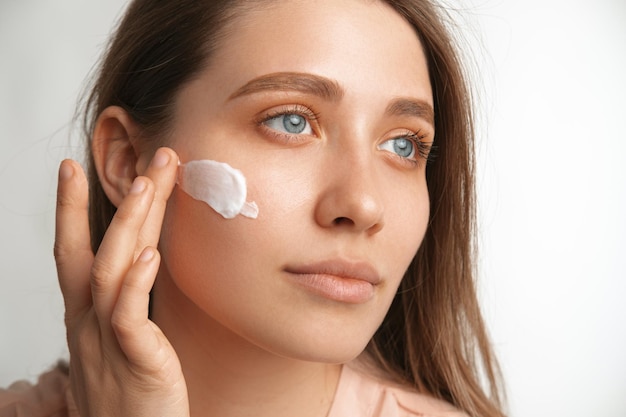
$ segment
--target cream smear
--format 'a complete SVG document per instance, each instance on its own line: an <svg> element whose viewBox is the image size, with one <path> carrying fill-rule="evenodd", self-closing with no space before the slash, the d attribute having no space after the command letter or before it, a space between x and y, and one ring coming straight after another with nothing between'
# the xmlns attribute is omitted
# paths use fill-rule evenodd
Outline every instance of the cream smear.
<svg viewBox="0 0 626 417"><path fill-rule="evenodd" d="M226 219L232 219L239 214L251 218L257 218L259 209L255 202L246 202L247 191L246 180L242 172L225 163L211 160L194 160L180 165L178 173L178 183L182 190L193 198L204 202Z"/></svg>

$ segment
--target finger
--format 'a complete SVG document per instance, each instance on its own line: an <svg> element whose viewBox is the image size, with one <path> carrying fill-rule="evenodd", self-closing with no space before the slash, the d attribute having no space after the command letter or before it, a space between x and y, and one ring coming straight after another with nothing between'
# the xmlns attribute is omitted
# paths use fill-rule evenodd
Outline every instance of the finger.
<svg viewBox="0 0 626 417"><path fill-rule="evenodd" d="M145 368L155 361L154 354L159 351L159 339L155 334L154 326L148 317L149 311L150 292L154 282L159 266L160 256L156 249L147 246L141 253L124 279L115 308L111 317L111 324L120 348L130 362Z"/></svg>
<svg viewBox="0 0 626 417"><path fill-rule="evenodd" d="M148 168L145 173L155 184L155 196L147 218L141 230L137 244L136 251L137 256L147 246L157 247L162 225L167 202L171 194L176 181L178 165L178 156L171 148L160 148L156 152Z"/></svg>
<svg viewBox="0 0 626 417"><path fill-rule="evenodd" d="M154 185L151 180L145 177L136 177L127 195L119 206L107 230L94 260L91 270L91 289L94 307L102 329L110 328L111 313L116 302L123 279L132 265L134 258L134 253L139 233L145 221L154 197Z"/></svg>
<svg viewBox="0 0 626 417"><path fill-rule="evenodd" d="M71 160L65 160L60 165L58 181L54 253L59 282L66 306L66 319L70 320L79 312L83 310L91 304L91 296L89 280L90 271L93 260L93 253L91 249L88 215L88 192L87 181L83 171L79 164Z"/></svg>

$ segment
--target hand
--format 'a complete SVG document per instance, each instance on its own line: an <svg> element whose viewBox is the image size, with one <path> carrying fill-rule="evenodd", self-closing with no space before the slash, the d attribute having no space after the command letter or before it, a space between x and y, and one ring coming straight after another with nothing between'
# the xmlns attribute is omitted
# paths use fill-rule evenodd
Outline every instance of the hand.
<svg viewBox="0 0 626 417"><path fill-rule="evenodd" d="M175 183L178 158L172 149L160 148L156 153L144 176L136 178L129 193L120 205L96 254L91 251L87 209L88 194L86 178L80 166L74 161L66 160L60 166L57 205L55 255L59 280L66 307L65 319L70 357L70 378L73 395L82 417L129 416L189 416L187 389L179 361L174 350L159 328L148 319L149 294L159 268L160 258L157 247L166 204Z"/></svg>

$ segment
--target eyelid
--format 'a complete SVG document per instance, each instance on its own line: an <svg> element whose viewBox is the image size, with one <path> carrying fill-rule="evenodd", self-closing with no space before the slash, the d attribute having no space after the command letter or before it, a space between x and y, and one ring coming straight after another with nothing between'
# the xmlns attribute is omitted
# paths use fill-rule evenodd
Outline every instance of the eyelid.
<svg viewBox="0 0 626 417"><path fill-rule="evenodd" d="M257 120L258 123L261 123L271 119L282 115L291 114L297 114L307 118L308 121L316 121L318 118L318 113L315 112L308 107L300 104L288 104L290 105L277 106L271 109L265 111L260 114Z"/></svg>
<svg viewBox="0 0 626 417"><path fill-rule="evenodd" d="M382 144L392 140L403 139L411 140L415 148L415 155L411 158L404 157L392 152L389 152L390 156L405 164L412 166L419 166L422 164L431 162L433 154L432 151L433 147L432 142L428 141L428 142L424 140L429 137L429 134L420 130L415 131L408 130L400 133L387 136L381 143L380 147Z"/></svg>
<svg viewBox="0 0 626 417"><path fill-rule="evenodd" d="M278 131L269 127L265 123L275 118L290 114L296 114L304 117L309 124L314 135L317 136L319 130L317 124L317 122L319 115L309 107L301 104L287 104L289 105L276 106L260 113L255 122L258 128L262 130L266 134L283 141L292 142L297 142L299 137L309 137L312 135L304 134L292 134Z"/></svg>
<svg viewBox="0 0 626 417"><path fill-rule="evenodd" d="M431 161L433 146L433 142L424 140L429 137L429 134L418 130L417 132L413 132L409 135L407 137L413 140L417 147L416 152L420 159L421 159L427 163Z"/></svg>

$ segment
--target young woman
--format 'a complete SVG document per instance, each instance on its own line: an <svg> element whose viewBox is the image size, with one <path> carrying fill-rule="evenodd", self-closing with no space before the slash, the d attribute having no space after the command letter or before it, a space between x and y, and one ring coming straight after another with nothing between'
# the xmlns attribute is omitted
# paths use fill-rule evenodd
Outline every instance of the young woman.
<svg viewBox="0 0 626 417"><path fill-rule="evenodd" d="M76 162L64 161L60 168L55 254L66 307L66 322L71 359L67 377L58 369L2 410L30 407L43 415L57 412L83 416L419 416L501 416L496 368L474 291L473 236L474 219L472 118L467 85L439 8L425 0L301 0L161 1L133 0L110 45L85 108L86 135L90 144L87 177ZM238 197L250 211L220 212L212 198L228 205ZM215 175L224 175L240 187L215 188ZM48 389L48 404L27 398Z"/></svg>

